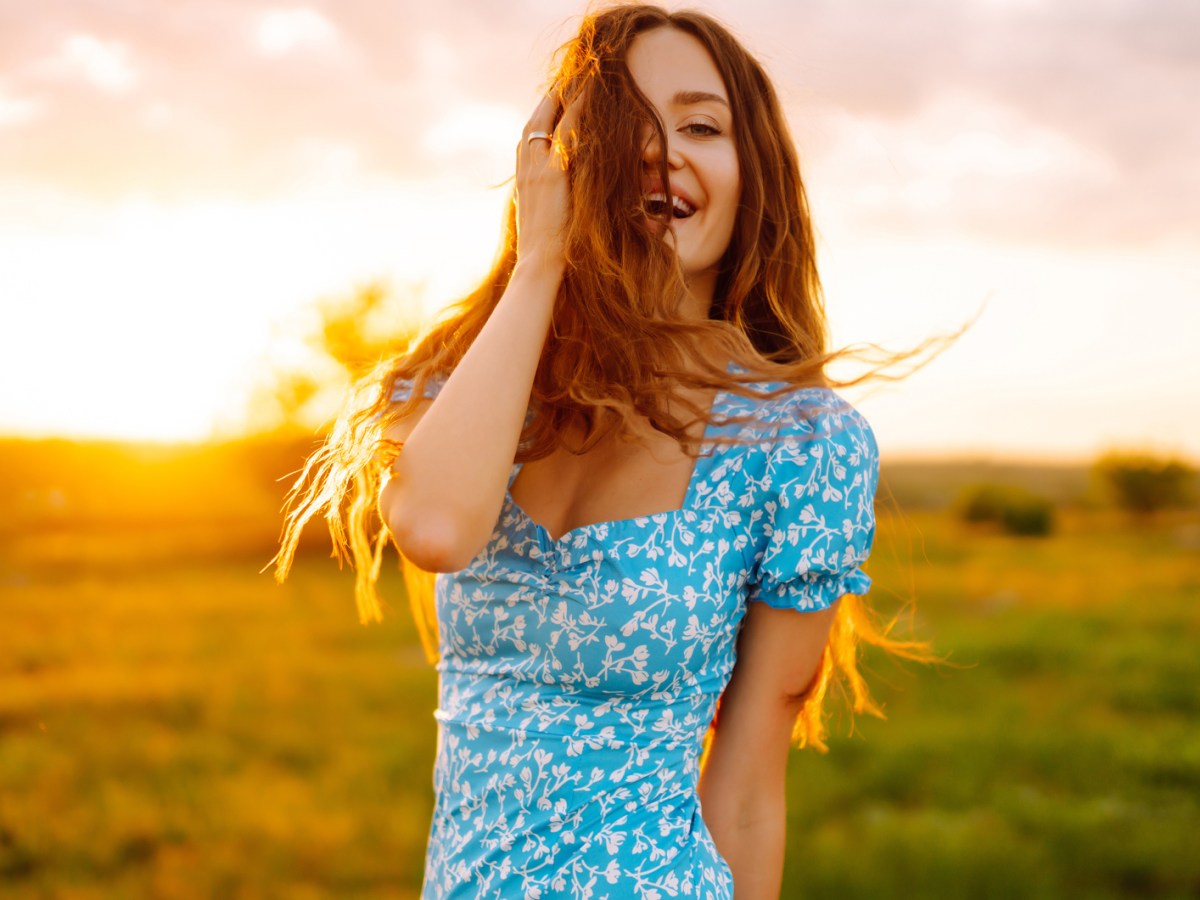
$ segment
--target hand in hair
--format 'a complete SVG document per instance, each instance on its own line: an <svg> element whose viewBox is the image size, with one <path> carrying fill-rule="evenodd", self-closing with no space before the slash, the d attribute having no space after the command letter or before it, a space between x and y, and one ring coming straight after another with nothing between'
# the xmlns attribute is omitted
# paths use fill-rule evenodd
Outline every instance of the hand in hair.
<svg viewBox="0 0 1200 900"><path fill-rule="evenodd" d="M527 125L517 152L517 259L503 292L479 333L453 369L436 400L398 424L387 437L404 441L404 449L391 465L392 477L379 495L379 509L401 553L419 568L433 572L454 572L466 566L485 546L498 519L528 408L532 386L565 267L562 233L569 209L569 184L565 167L578 107L573 101L555 125L557 101L552 94L543 99ZM531 132L552 132L555 140L528 139Z"/></svg>
<svg viewBox="0 0 1200 900"><path fill-rule="evenodd" d="M517 245L517 263L539 262L559 267L563 261L563 233L569 209L569 182L567 166L579 109L578 100L573 100L563 111L556 93L552 91L543 98L526 124L517 148L516 175ZM552 140L538 139L528 140L531 133L552 134Z"/></svg>

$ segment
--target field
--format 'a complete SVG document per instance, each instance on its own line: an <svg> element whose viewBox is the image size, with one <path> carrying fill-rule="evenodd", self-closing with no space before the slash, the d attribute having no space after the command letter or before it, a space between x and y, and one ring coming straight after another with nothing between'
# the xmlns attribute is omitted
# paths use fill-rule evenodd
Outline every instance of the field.
<svg viewBox="0 0 1200 900"><path fill-rule="evenodd" d="M383 625L362 627L354 617L349 573L337 570L315 532L291 580L280 588L261 570L271 556L279 489L269 477L296 448L269 455L235 447L218 454L41 445L1 447L0 640L0 895L18 897L415 897L432 799L434 674L421 658L395 570L385 575L392 606ZM879 533L870 567L880 608L916 610L899 625L932 642L948 663L924 668L872 656L866 660L889 719L840 720L828 755L796 751L789 778L789 843L785 898L973 897L1195 897L1200 887L1200 513L1186 510L1135 524L1078 497L1080 475L1009 472L1004 477L1065 485L1054 536L1028 539L966 529L928 497L937 468L885 466ZM956 477L995 477L968 465Z"/></svg>

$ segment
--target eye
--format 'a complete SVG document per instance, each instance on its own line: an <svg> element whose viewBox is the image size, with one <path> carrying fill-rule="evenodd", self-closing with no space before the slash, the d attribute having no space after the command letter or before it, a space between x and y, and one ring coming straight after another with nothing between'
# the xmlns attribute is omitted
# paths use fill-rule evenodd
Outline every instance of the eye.
<svg viewBox="0 0 1200 900"><path fill-rule="evenodd" d="M721 133L720 129L713 125L707 122L693 122L684 125L682 130L694 136L708 136L717 135Z"/></svg>

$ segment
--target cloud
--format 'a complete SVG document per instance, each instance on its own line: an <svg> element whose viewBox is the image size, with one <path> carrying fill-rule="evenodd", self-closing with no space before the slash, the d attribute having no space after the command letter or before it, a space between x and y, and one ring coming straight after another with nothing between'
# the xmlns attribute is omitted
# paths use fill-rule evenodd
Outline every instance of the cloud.
<svg viewBox="0 0 1200 900"><path fill-rule="evenodd" d="M1165 235L1196 234L1200 228L1193 211L1200 203L1200 178L1193 161L1200 153L1200 122L1192 111L1200 89L1200 46L1188 36L1200 33L1200 4L1177 0L1147 4L1124 0L1098 4L1075 0L1018 4L913 0L901 6L883 0L837 3L828 0L781 9L760 0L750 0L737 16L743 34L762 51L788 105L796 133L814 167L841 186L860 186L862 170L873 170L879 192L899 195L913 168L923 170L974 145L976 172L947 174L940 182L948 194L940 231L973 230L988 238L1020 236L1026 242L1067 239L1103 243L1152 240ZM1028 164L1030 150L1043 160L1027 171L1000 171L986 160L999 147L1014 154L1010 168ZM875 144L846 144L841 122L848 114ZM891 227L910 210L899 201L883 219ZM913 149L914 134L925 146L926 165ZM946 114L962 97L970 100L953 115ZM931 216L909 226L936 227Z"/></svg>
<svg viewBox="0 0 1200 900"><path fill-rule="evenodd" d="M547 60L582 11L545 0L440 4L344 0L286 7L258 0L209 0L197 4L62 1L24 16L0 9L0 53L7 79L0 94L0 122L21 126L22 141L0 141L0 171L99 197L141 193L168 198L284 193L305 182L309 168L381 178L432 179L477 171L480 186L499 180L547 73ZM855 197L848 209L865 227L958 230L1033 242L1069 234L1100 243L1196 232L1200 190L1200 120L1193 112L1200 81L1200 5L1190 0L1002 3L985 0L819 0L790 6L771 0L715 0L707 5L764 58L786 104L811 184L838 202Z"/></svg>
<svg viewBox="0 0 1200 900"><path fill-rule="evenodd" d="M130 61L128 48L120 42L100 39L90 34L81 33L71 35L64 40L59 52L36 67L42 73L51 77L79 77L101 90L113 93L122 93L134 87L139 81L138 73Z"/></svg>
<svg viewBox="0 0 1200 900"><path fill-rule="evenodd" d="M111 0L105 4L59 3L33 18L0 15L0 51L12 64L14 97L43 92L53 112L23 130L21 142L0 142L0 172L26 180L51 184L96 198L116 199L132 194L176 201L220 194L259 198L284 194L307 182L306 161L327 170L328 157L310 150L315 146L354 147L355 167L365 178L411 180L464 177L483 188L511 174L496 171L490 140L503 147L509 164L527 108L533 109L547 49L533 46L552 17L540 13L533 28L517 13L466 5L380 4L363 0L288 9L249 0L208 0L201 4L143 4L128 0ZM137 92L98 97L77 80L49 79L34 63L70 34L103 34L127 47L142 79ZM512 128L493 115L485 124L488 139L450 153L430 152L423 136L463 104L483 108L522 107ZM434 151L444 147L445 131L434 139ZM264 53L259 37L280 52Z"/></svg>
<svg viewBox="0 0 1200 900"><path fill-rule="evenodd" d="M506 161L510 160L527 116L509 105L477 104L468 103L451 108L425 130L421 141L422 149L432 157L441 159L465 153L480 153L503 157Z"/></svg>
<svg viewBox="0 0 1200 900"><path fill-rule="evenodd" d="M1027 116L1025 112L975 94L948 90L907 118L884 125L877 120L840 113L823 119L826 145L808 174L825 206L833 203L854 228L883 234L943 236L969 234L1023 244L1050 236L1058 243L1085 243L1114 238L1111 214L1080 220L1079 210L1111 201L1111 191L1122 174L1110 155Z"/></svg>
<svg viewBox="0 0 1200 900"><path fill-rule="evenodd" d="M33 121L44 112L45 108L44 102L35 98L10 95L4 85L0 82L0 128L21 126Z"/></svg>
<svg viewBox="0 0 1200 900"><path fill-rule="evenodd" d="M269 55L283 55L298 49L311 48L324 49L338 44L338 29L324 16L312 8L271 9L261 16L256 32L257 44L262 51Z"/></svg>

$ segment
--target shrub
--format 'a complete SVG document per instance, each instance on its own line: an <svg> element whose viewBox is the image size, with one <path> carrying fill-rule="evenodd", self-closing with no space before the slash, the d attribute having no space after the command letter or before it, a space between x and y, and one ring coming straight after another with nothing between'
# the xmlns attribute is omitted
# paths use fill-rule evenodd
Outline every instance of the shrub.
<svg viewBox="0 0 1200 900"><path fill-rule="evenodd" d="M1012 497L1002 511L1001 524L1004 530L1009 534L1025 536L1047 536L1053 531L1054 519L1053 505L1045 498L1030 493Z"/></svg>
<svg viewBox="0 0 1200 900"><path fill-rule="evenodd" d="M965 522L977 524L994 524L1009 534L1025 536L1043 536L1051 533L1054 526L1054 510L1052 502L1046 498L1020 487L985 483L968 486L961 491L955 505L958 516Z"/></svg>
<svg viewBox="0 0 1200 900"><path fill-rule="evenodd" d="M1145 453L1121 452L1106 453L1093 464L1093 474L1106 488L1115 503L1123 509L1136 515L1149 515L1168 507L1186 506L1190 500L1191 482L1197 473L1184 463L1176 459L1164 460Z"/></svg>
<svg viewBox="0 0 1200 900"><path fill-rule="evenodd" d="M973 523L990 522L1000 522L1005 506L1005 487L989 484L967 486L962 490L957 504L959 516L965 521Z"/></svg>

